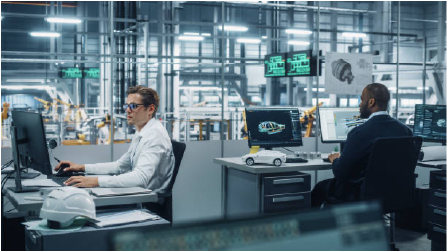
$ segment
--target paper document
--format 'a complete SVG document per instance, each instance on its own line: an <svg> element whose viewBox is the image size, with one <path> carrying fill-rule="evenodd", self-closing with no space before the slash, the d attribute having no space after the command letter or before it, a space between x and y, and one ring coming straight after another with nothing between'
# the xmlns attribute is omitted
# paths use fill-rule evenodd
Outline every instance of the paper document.
<svg viewBox="0 0 447 252"><path fill-rule="evenodd" d="M22 180L22 186L31 187L60 187L60 185L50 179L29 179L27 180Z"/></svg>
<svg viewBox="0 0 447 252"><path fill-rule="evenodd" d="M152 190L146 189L139 187L131 187L129 188L92 188L91 191L92 194L98 197L119 196L123 195L144 194L148 194L152 192Z"/></svg>
<svg viewBox="0 0 447 252"><path fill-rule="evenodd" d="M73 231L78 230L82 228L86 222L86 220L84 219L76 219L69 227L57 229L53 229L48 227L47 224L47 220L45 219L40 219L42 220L38 220L21 223L29 228L28 229L28 230L47 231L57 231L61 232L66 231Z"/></svg>
<svg viewBox="0 0 447 252"><path fill-rule="evenodd" d="M104 227L123 224L133 223L137 222L141 222L149 220L157 220L161 218L157 215L152 214L146 210L130 210L132 211L127 211L115 213L106 214L100 217L95 218L100 221L96 223L91 223L95 226L100 227Z"/></svg>

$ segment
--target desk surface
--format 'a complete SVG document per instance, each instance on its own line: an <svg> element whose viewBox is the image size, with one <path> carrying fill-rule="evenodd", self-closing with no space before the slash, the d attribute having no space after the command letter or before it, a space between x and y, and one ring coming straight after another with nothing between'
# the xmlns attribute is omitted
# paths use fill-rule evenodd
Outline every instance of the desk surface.
<svg viewBox="0 0 447 252"><path fill-rule="evenodd" d="M13 179L9 179L6 184L3 190L3 194L9 198L11 202L16 208L18 212L27 211L31 211L40 210L42 205L43 201L38 201L28 200L24 197L41 197L39 192L16 193L8 189L8 187L14 187L15 183ZM119 196L107 197L98 197L91 195L95 203L96 207L104 206L108 206L130 204L135 204L149 202L158 202L158 197L154 192L149 194L140 194ZM41 175L35 179L42 179L46 177L45 175Z"/></svg>
<svg viewBox="0 0 447 252"><path fill-rule="evenodd" d="M420 161L416 164L419 166L423 167L432 168L445 169L446 165L446 160L437 160L435 161L423 161L425 162Z"/></svg>
<svg viewBox="0 0 447 252"><path fill-rule="evenodd" d="M318 159L310 160L306 163L284 163L279 167L271 165L257 165L249 166L242 162L241 157L235 157L233 158L215 158L214 163L226 166L226 167L231 168L237 169L246 172L256 174L272 173L276 173L296 171L304 171L325 170L329 170L333 167L331 163L323 162L322 159Z"/></svg>

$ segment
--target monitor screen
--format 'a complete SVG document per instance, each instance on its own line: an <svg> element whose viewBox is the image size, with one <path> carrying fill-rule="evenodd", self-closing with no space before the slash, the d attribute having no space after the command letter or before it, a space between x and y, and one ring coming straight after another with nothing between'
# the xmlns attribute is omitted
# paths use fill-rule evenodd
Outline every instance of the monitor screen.
<svg viewBox="0 0 447 252"><path fill-rule="evenodd" d="M24 166L29 167L46 175L52 175L52 170L48 152L42 117L40 113L24 111L12 111L11 113L13 126L17 129L17 145L19 152L19 156L23 167Z"/></svg>
<svg viewBox="0 0 447 252"><path fill-rule="evenodd" d="M282 108L280 109L264 108L246 109L246 123L248 131L249 147L254 146L258 146L266 148L289 146L302 146L301 127L299 118L300 114L298 108Z"/></svg>
<svg viewBox="0 0 447 252"><path fill-rule="evenodd" d="M312 50L305 50L303 51L296 51L287 53L286 62L286 76L316 76L316 70L315 59L312 58Z"/></svg>
<svg viewBox="0 0 447 252"><path fill-rule="evenodd" d="M429 105L417 104L415 107L414 124L413 135L420 136L426 141L446 142L446 105Z"/></svg>
<svg viewBox="0 0 447 252"><path fill-rule="evenodd" d="M359 119L359 107L355 108L319 108L319 117L320 123L321 141L324 143L338 143L346 141L348 133L355 127L363 123L364 123L365 119Z"/></svg>
<svg viewBox="0 0 447 252"><path fill-rule="evenodd" d="M286 75L286 65L285 63L286 59L286 54L284 53L278 53L276 54L270 54L265 56L264 69L264 76L267 77L285 77Z"/></svg>

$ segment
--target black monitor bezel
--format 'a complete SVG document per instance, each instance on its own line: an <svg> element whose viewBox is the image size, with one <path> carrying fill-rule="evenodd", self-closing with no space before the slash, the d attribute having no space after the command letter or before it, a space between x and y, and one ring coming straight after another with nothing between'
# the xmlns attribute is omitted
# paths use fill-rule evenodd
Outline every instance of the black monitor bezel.
<svg viewBox="0 0 447 252"><path fill-rule="evenodd" d="M33 130L38 131L37 134L31 134L35 138L40 136L43 138L37 141L40 146L38 151L43 152L39 155L34 155L40 157L39 160L44 160L43 164L31 165L31 168L35 169L43 174L48 176L52 176L52 169L48 151L44 125L43 122L42 114L37 112L29 111L15 111L11 111L12 122L17 131L21 131L21 128L25 128L32 124ZM18 117L28 116L26 115L34 116L31 121L35 120L35 122L28 124L24 127L22 125L18 125L18 120L14 121L14 118L18 119ZM17 148L19 151L19 159L24 153L20 153L21 149L18 145ZM28 144L29 139L24 140L25 143L20 143L20 145L24 144ZM32 147L28 149L32 152ZM20 141L20 139L17 140Z"/></svg>
<svg viewBox="0 0 447 252"><path fill-rule="evenodd" d="M273 148L284 147L296 147L303 146L302 133L301 136L301 144L279 144L259 145L252 145L252 141L250 137L250 134L248 134L248 144L250 149L254 146L258 146L261 148L269 149ZM247 126L247 118L246 120L247 114L247 110L260 110L258 111L266 110L275 111L275 110L279 111L286 110L297 110L300 115L300 111L298 107L294 107L286 108L288 107L278 108L268 108L258 107L254 108L252 107L248 107L250 108L245 108L245 123ZM301 132L301 125L300 123L300 134Z"/></svg>
<svg viewBox="0 0 447 252"><path fill-rule="evenodd" d="M321 127L322 124L321 123L320 109L353 109L357 108L358 110L358 107L326 107L320 108L320 106L317 110L318 115L319 125L320 138L322 143L339 143L341 144L346 143L346 140L333 140L335 141L329 140L330 141L323 140L322 132ZM359 113L360 115L360 112Z"/></svg>
<svg viewBox="0 0 447 252"><path fill-rule="evenodd" d="M444 106L447 110L447 106L446 105L428 104L415 104L414 117L414 119L412 131L415 136L420 136L424 142L440 143L445 145L446 143L446 139L436 139L414 134L415 130L416 120L416 107L417 105L426 106Z"/></svg>

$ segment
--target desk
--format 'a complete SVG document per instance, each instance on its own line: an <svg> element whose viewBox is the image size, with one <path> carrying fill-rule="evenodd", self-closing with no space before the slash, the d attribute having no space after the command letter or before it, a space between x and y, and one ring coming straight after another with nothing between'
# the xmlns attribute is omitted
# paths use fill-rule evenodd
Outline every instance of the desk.
<svg viewBox="0 0 447 252"><path fill-rule="evenodd" d="M167 220L163 219L149 221L138 223L101 228L97 228L90 226L85 226L79 230L73 231L37 231L25 229L25 244L26 250L61 251L65 251L69 250L74 251L107 251L111 241L109 240L113 233L119 231L130 231L147 230L153 228L158 228L171 225Z"/></svg>
<svg viewBox="0 0 447 252"><path fill-rule="evenodd" d="M235 158L215 158L214 163L219 164L223 166L222 183L222 211L224 219L236 217L249 216L261 214L265 213L265 198L267 194L265 190L265 183L279 177L284 181L299 181L304 183L308 183L309 190L310 192L310 178L298 174L297 172L306 171L330 170L333 164L324 162L320 159L310 160L306 163L283 163L279 168L271 165L258 165L248 166L244 164L239 156ZM300 197L296 187L293 194L286 191L281 192L282 195L288 194L288 198L296 197Z"/></svg>
<svg viewBox="0 0 447 252"><path fill-rule="evenodd" d="M6 188L15 186L14 179L9 179L6 184L2 192L11 202L18 212L28 212L33 211L40 210L43 202L41 201L36 201L26 200L25 197L40 197L39 192L16 193ZM141 194L120 196L106 197L97 197L92 195L96 207L109 206L130 204L134 204L150 202L158 202L158 197L154 192L149 194ZM42 179L47 177L41 174L41 175L34 179Z"/></svg>
<svg viewBox="0 0 447 252"><path fill-rule="evenodd" d="M418 161L417 166L419 166L429 168L446 169L446 160L437 160L435 161Z"/></svg>

